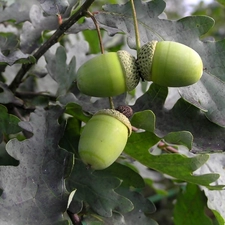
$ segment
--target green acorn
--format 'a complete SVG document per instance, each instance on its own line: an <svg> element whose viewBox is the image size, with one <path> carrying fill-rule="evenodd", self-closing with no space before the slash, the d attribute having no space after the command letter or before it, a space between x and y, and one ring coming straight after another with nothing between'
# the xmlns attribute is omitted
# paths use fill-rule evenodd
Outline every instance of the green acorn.
<svg viewBox="0 0 225 225"><path fill-rule="evenodd" d="M201 58L198 53L191 48L185 45L176 42L168 41L163 41L159 42L155 41L152 41L144 45L143 45L138 53L137 59L137 63L140 74L142 78L148 81L152 81L162 86L173 87L178 87L187 86L196 83L201 77L203 73L203 64Z"/></svg>
<svg viewBox="0 0 225 225"><path fill-rule="evenodd" d="M105 109L101 110L92 117L85 126L82 132L80 137L78 149L80 157L83 162L95 170L101 170L106 168L109 166L119 157L126 145L128 137L129 137L132 131L132 128L128 118L118 111L111 109Z"/></svg>
<svg viewBox="0 0 225 225"><path fill-rule="evenodd" d="M90 96L99 97L108 97L115 96L134 89L138 85L140 78L136 65L135 58L126 51L122 50L116 52L111 52L99 55L89 60L82 65L78 70L76 79L78 88L82 93Z"/></svg>

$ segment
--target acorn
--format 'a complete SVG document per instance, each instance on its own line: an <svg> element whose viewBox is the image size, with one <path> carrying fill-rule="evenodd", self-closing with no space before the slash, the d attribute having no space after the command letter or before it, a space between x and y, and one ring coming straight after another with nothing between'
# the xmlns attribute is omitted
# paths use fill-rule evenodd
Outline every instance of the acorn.
<svg viewBox="0 0 225 225"><path fill-rule="evenodd" d="M103 54L97 56L91 59L86 62L78 69L76 78L77 86L81 93L91 96L98 97L110 97L118 95L134 89L138 85L140 78L136 64L136 58L127 52L128 51L121 50L117 52L110 52Z"/></svg>
<svg viewBox="0 0 225 225"><path fill-rule="evenodd" d="M104 169L108 167L119 157L126 145L128 137L132 134L132 128L130 122L128 118L118 111L113 109L103 109L96 113L87 123L84 127L79 140L78 150L81 160L90 167L95 170L100 170Z"/></svg>
<svg viewBox="0 0 225 225"><path fill-rule="evenodd" d="M137 63L138 69L142 78L148 81L153 81L153 82L162 86L173 87L181 87L190 85L196 83L201 77L203 73L203 63L201 58L197 52L191 48L183 44L175 42L169 41L160 41L162 42L155 41L151 41L141 47L138 53L137 58Z"/></svg>

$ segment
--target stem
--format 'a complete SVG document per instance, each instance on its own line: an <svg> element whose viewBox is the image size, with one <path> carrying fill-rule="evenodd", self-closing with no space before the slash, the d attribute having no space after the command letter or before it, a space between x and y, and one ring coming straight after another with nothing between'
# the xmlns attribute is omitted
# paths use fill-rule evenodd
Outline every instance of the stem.
<svg viewBox="0 0 225 225"><path fill-rule="evenodd" d="M136 45L137 52L139 51L141 47L140 40L138 25L136 12L134 2L134 0L130 0L131 3L133 16L134 24L135 33Z"/></svg>
<svg viewBox="0 0 225 225"><path fill-rule="evenodd" d="M113 98L111 97L109 97L110 108L113 109L115 109L113 101Z"/></svg>
<svg viewBox="0 0 225 225"><path fill-rule="evenodd" d="M178 150L172 146L167 145L167 144L162 141L160 141L157 146L159 148L162 150L166 151L167 152L178 153Z"/></svg>
<svg viewBox="0 0 225 225"><path fill-rule="evenodd" d="M86 14L91 18L95 25L97 31L99 42L101 53L104 54L104 49L102 39L100 28L96 19L93 14L89 11L87 11Z"/></svg>
<svg viewBox="0 0 225 225"><path fill-rule="evenodd" d="M55 32L33 55L36 60L36 61L52 46L56 43L57 43L60 37L75 23L82 17L83 17L83 12L86 12L87 10L95 0L86 0L82 6L78 9L78 11L67 20L61 24L57 30ZM10 89L13 93L17 89L21 82L23 78L31 67L33 66L33 63L29 63L31 64L23 64L16 76L12 82L9 86Z"/></svg>

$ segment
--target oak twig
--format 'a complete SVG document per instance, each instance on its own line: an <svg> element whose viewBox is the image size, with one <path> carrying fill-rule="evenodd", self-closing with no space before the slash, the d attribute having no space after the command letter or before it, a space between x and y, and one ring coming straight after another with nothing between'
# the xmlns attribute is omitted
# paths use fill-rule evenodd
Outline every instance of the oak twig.
<svg viewBox="0 0 225 225"><path fill-rule="evenodd" d="M94 16L90 11L87 11L86 13L88 17L90 17L95 25L98 36L100 48L102 54L104 54L104 49L101 33L100 28L97 21Z"/></svg>
<svg viewBox="0 0 225 225"><path fill-rule="evenodd" d="M139 52L141 46L140 41L140 37L139 33L138 24L136 12L134 2L134 0L130 0L131 3L133 16L134 24L135 33L136 45L137 52Z"/></svg>

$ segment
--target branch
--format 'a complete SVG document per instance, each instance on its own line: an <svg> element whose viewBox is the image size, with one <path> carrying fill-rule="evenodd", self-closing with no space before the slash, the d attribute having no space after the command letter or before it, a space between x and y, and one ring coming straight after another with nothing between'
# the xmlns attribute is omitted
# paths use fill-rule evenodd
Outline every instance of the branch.
<svg viewBox="0 0 225 225"><path fill-rule="evenodd" d="M75 23L83 16L83 13L87 11L87 10L95 0L86 0L84 4L78 9L78 11L67 20L60 25L59 27L55 32L33 55L36 60L36 61L52 46L56 43L57 43L60 37ZM21 68L18 72L11 84L9 86L10 89L13 93L17 89L20 84L22 80L25 75L33 65L32 63L30 64L23 64Z"/></svg>

